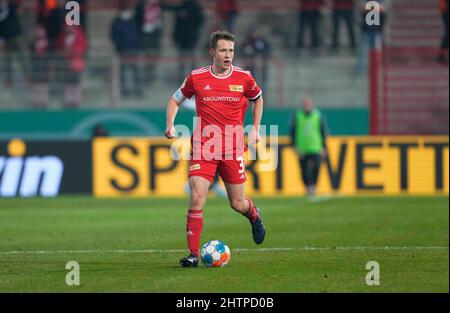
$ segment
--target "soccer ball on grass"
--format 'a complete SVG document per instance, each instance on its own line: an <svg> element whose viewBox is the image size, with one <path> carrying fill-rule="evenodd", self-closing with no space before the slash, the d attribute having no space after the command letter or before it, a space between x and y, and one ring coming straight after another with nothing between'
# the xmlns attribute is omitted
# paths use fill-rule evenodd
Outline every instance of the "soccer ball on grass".
<svg viewBox="0 0 450 313"><path fill-rule="evenodd" d="M231 254L228 246L223 242L219 240L213 240L203 245L200 252L202 261L207 267L223 267L229 262Z"/></svg>

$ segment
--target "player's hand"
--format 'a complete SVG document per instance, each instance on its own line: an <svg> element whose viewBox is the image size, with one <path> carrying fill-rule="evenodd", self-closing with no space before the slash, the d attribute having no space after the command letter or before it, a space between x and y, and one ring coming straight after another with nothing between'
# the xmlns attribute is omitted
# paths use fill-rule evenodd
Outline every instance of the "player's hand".
<svg viewBox="0 0 450 313"><path fill-rule="evenodd" d="M249 134L249 144L253 144L254 145L258 144L261 140L261 135L260 137L259 131L256 130L255 127L252 127Z"/></svg>
<svg viewBox="0 0 450 313"><path fill-rule="evenodd" d="M175 127L171 126L169 128L168 126L165 132L164 135L167 139L172 139L176 137L176 132Z"/></svg>

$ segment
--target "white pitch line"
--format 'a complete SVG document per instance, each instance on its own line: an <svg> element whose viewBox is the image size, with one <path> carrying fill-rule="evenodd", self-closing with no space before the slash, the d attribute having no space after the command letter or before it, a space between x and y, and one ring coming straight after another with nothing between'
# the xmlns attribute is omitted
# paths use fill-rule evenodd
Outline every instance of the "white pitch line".
<svg viewBox="0 0 450 313"><path fill-rule="evenodd" d="M236 248L231 250L238 252L260 252L283 251L318 251L331 250L329 251L338 250L448 250L449 246L411 246L395 247L389 246L381 247L371 246L373 247L353 246L347 247L290 247L282 248L280 247L251 249L253 248ZM108 253L126 254L165 253L181 253L187 251L184 249L148 249L146 250L56 250L16 251L0 251L0 255L29 254L92 254L99 253L97 254Z"/></svg>

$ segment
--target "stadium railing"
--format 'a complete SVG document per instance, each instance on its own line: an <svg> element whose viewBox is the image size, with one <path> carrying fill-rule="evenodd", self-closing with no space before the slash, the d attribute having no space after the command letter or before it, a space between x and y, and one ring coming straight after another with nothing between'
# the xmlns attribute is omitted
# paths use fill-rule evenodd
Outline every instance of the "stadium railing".
<svg viewBox="0 0 450 313"><path fill-rule="evenodd" d="M448 67L437 62L436 57L439 52L437 48L405 48L389 47L380 52L372 51L371 56L370 94L371 104L371 134L393 135L414 134L420 135L449 134L449 76Z"/></svg>

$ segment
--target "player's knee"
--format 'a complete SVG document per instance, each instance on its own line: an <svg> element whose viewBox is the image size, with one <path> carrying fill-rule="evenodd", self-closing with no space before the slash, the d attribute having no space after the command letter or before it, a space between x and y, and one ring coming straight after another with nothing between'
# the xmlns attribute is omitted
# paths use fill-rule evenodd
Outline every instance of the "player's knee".
<svg viewBox="0 0 450 313"><path fill-rule="evenodd" d="M242 199L233 199L230 201L230 205L232 209L238 212L242 212L244 209L244 200Z"/></svg>
<svg viewBox="0 0 450 313"><path fill-rule="evenodd" d="M192 191L191 194L190 209L194 209L198 210L203 209L204 204L206 199L205 198L203 195L195 191Z"/></svg>
<svg viewBox="0 0 450 313"><path fill-rule="evenodd" d="M193 199L192 201L191 199L190 209L200 210L203 209L204 201L203 201L200 199Z"/></svg>

